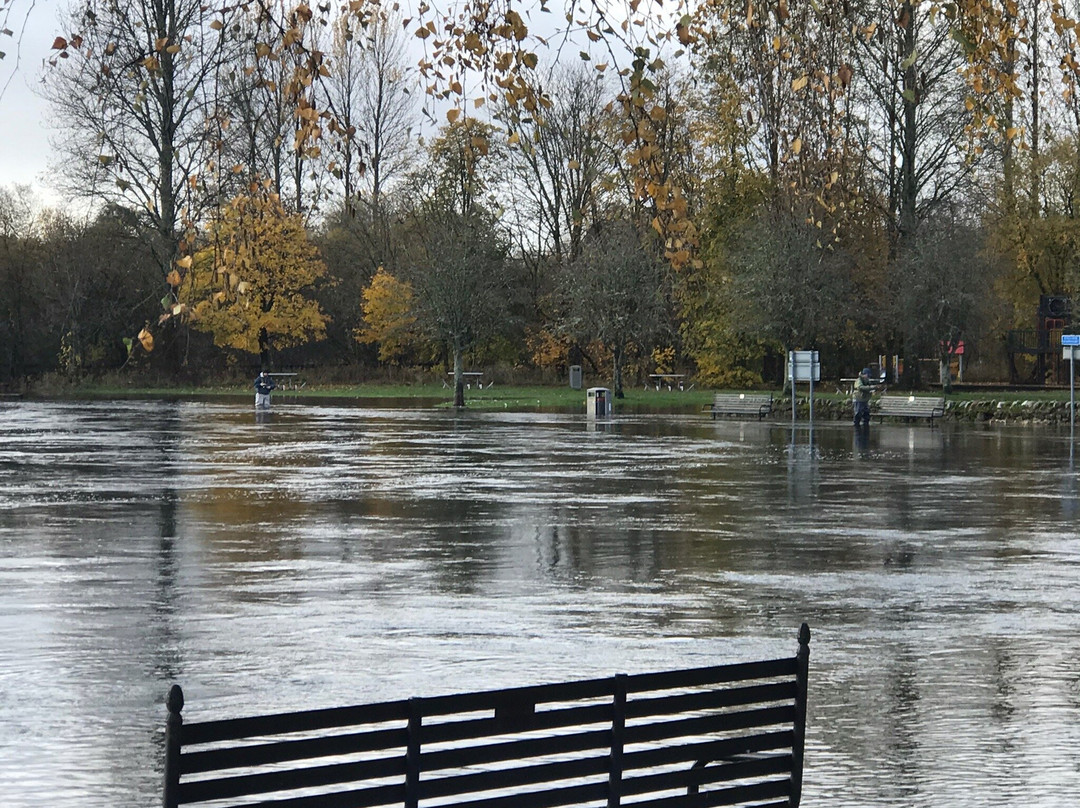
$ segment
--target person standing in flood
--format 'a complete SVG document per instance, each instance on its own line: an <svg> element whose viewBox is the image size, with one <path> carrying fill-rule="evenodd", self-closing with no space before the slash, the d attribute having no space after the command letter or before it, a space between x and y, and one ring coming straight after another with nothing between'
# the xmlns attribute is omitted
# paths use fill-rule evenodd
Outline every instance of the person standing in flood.
<svg viewBox="0 0 1080 808"><path fill-rule="evenodd" d="M256 409L270 409L271 393L276 387L276 384L266 371L261 371L254 383L255 393L255 405Z"/></svg>
<svg viewBox="0 0 1080 808"><path fill-rule="evenodd" d="M854 410L854 426L861 426L868 427L870 420L870 401L873 391L873 387L870 382L870 368L864 368L854 383L852 394Z"/></svg>

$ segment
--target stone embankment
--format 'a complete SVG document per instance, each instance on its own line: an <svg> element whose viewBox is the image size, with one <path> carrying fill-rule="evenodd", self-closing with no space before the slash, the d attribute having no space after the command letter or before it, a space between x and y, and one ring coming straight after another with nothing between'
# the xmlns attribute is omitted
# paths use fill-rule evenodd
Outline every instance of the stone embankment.
<svg viewBox="0 0 1080 808"><path fill-rule="evenodd" d="M1069 401L1020 400L1016 401L972 400L950 400L946 398L944 421L980 423L1068 423L1070 419ZM814 398L814 418L824 420L846 420L852 417L851 401ZM790 416L790 398L781 398L776 401L773 411L773 418L786 413ZM798 417L805 418L809 413L808 400L804 395L797 398Z"/></svg>

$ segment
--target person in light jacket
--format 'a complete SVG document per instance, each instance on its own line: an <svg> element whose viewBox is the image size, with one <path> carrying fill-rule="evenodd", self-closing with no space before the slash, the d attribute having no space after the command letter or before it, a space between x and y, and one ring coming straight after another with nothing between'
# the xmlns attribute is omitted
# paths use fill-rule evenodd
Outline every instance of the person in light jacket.
<svg viewBox="0 0 1080 808"><path fill-rule="evenodd" d="M870 368L864 368L854 383L852 394L854 409L854 423L855 427L864 426L869 426L870 418L870 408L869 404L873 391L873 387L870 382Z"/></svg>

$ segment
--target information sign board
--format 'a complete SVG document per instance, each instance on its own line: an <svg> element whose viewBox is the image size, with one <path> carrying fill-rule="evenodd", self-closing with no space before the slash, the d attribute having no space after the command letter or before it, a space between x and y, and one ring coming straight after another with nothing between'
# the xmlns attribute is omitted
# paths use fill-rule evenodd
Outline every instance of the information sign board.
<svg viewBox="0 0 1080 808"><path fill-rule="evenodd" d="M820 382L820 372L819 351L789 351L789 364L787 378L792 379L796 382Z"/></svg>

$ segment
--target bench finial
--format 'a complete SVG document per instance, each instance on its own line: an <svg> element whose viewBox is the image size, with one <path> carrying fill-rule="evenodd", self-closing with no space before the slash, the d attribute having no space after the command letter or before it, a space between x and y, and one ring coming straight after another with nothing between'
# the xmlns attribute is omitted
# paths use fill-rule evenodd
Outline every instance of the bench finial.
<svg viewBox="0 0 1080 808"><path fill-rule="evenodd" d="M166 705L170 713L177 714L181 712L184 706L184 697L182 689L179 685L173 684L169 690L166 701Z"/></svg>
<svg viewBox="0 0 1080 808"><path fill-rule="evenodd" d="M184 704L183 692L179 685L173 684L168 692L166 703L169 713L166 723L165 736L165 750L164 771L163 808L177 808L179 801L181 738L183 723L182 711Z"/></svg>

